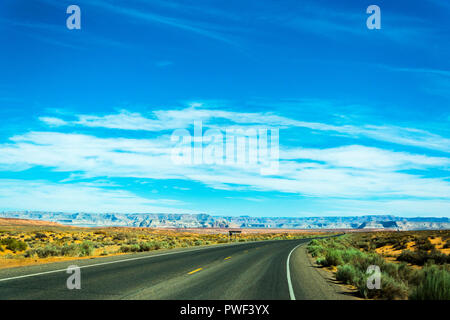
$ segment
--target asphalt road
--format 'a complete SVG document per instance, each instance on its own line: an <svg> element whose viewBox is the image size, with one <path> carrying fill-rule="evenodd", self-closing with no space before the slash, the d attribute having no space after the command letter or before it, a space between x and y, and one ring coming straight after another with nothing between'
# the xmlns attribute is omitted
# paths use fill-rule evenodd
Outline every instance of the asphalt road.
<svg viewBox="0 0 450 320"><path fill-rule="evenodd" d="M338 293L335 286L326 282L310 264L304 249L308 240L289 240L287 241L271 241L247 243L173 251L159 252L83 260L40 266L18 268L0 272L0 299L188 299L264 300L291 299L347 299L348 296ZM70 274L66 273L67 265L75 265L81 266L81 289L67 290L66 282Z"/></svg>

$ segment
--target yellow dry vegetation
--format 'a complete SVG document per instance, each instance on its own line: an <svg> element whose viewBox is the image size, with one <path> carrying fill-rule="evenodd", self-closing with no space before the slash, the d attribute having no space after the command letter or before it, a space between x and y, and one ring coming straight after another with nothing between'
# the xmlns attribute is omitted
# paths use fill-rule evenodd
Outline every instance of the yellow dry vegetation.
<svg viewBox="0 0 450 320"><path fill-rule="evenodd" d="M165 250L175 248L219 244L234 241L251 241L285 239L296 239L323 234L322 232L300 231L287 230L277 232L273 230L265 233L260 230L243 230L241 234L230 240L227 229L161 229L121 227L87 228L82 227L27 225L22 226L14 225L0 225L0 268L6 268L34 264L47 263L75 259L81 259L156 250Z"/></svg>

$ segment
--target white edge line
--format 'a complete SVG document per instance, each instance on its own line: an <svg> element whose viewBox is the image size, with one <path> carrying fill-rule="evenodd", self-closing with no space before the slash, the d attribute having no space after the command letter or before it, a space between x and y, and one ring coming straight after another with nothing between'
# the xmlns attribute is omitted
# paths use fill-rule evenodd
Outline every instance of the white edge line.
<svg viewBox="0 0 450 320"><path fill-rule="evenodd" d="M290 261L290 257L294 250L298 248L301 245L305 243L300 243L302 244L299 244L291 250L287 258L286 266L287 274L287 279L289 291L290 299L292 300L296 300L294 292L292 285L290 273L290 265L289 267Z"/></svg>
<svg viewBox="0 0 450 320"><path fill-rule="evenodd" d="M80 269L98 266L118 263L137 260L146 259L156 257L181 253L191 252L210 249L218 248L219 246L212 247L207 247L195 249L179 251L175 252L170 252L153 255L146 256L142 257L138 257L113 261L94 264L79 267ZM67 271L67 268L61 269L31 274L0 279L0 282L17 279L30 277L42 275ZM220 247L225 247L229 246L246 244L258 242L269 242L273 240L264 240L262 241L257 241L245 242L230 244L225 245ZM75 261L77 260L72 260Z"/></svg>

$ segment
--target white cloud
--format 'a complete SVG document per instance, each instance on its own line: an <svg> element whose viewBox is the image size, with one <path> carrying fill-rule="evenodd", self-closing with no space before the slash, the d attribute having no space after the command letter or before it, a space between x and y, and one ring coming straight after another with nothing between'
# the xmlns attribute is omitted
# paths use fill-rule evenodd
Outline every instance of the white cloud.
<svg viewBox="0 0 450 320"><path fill-rule="evenodd" d="M188 108L177 110L161 110L152 112L150 116L124 111L117 114L100 116L94 115L79 115L76 121L59 121L52 118L40 118L45 122L52 125L62 124L119 129L152 131L149 139L111 138L102 138L86 134L51 132L31 132L11 137L9 143L0 144L0 168L13 172L35 167L41 167L60 172L66 172L69 176L64 182L45 185L42 190L57 189L61 184L61 191L45 196L30 187L22 192L43 209L45 203L41 199L47 199L49 207L53 203L64 204L77 180L85 178L106 179L112 178L175 179L201 183L215 189L234 191L248 190L252 191L288 193L305 197L348 200L357 199L416 199L442 201L450 195L450 184L444 175L427 176L432 170L449 171L449 157L437 157L357 145L352 145L330 148L302 148L297 145L281 145L279 172L273 176L260 176L260 166L194 165L177 165L172 162L172 145L168 129L190 128L195 120L202 120L205 128L251 127L256 126L290 128L302 128L334 134L369 137L379 140L443 150L449 150L450 144L445 143L448 139L420 130L390 126L339 126L310 122L304 122L268 113L247 113L206 109L200 104L193 104ZM87 197L86 207L105 201L104 207L98 207L102 210L115 207L147 210L155 204L128 192L109 189L108 185L84 185L80 189L79 199ZM20 199L20 192L16 192L17 196L3 197L0 204L5 207ZM161 199L159 205L171 206L177 203ZM66 208L77 204L69 199ZM20 190L16 186L10 190Z"/></svg>
<svg viewBox="0 0 450 320"><path fill-rule="evenodd" d="M116 114L100 116L86 115L78 115L78 120L71 122L59 119L61 123L86 126L94 128L99 127L113 129L150 131L154 132L187 128L193 125L194 121L201 121L206 125L212 128L218 128L234 125L258 125L267 127L288 128L304 128L314 131L339 134L356 138L363 137L396 144L450 152L450 139L422 130L411 128L394 126L356 125L334 125L325 123L301 121L281 116L271 113L263 113L259 112L249 113L236 112L201 108L202 104L191 104L189 108L179 109L154 111L148 116L123 110ZM59 122L57 118L51 118L53 123ZM46 117L42 119L50 119Z"/></svg>
<svg viewBox="0 0 450 320"><path fill-rule="evenodd" d="M59 126L63 126L68 124L69 123L59 118L51 117L39 117L39 120L46 123L47 125L52 126L58 127Z"/></svg>
<svg viewBox="0 0 450 320"><path fill-rule="evenodd" d="M175 165L171 159L171 145L168 135L151 139L100 138L87 135L45 132L32 132L21 136L12 137L13 143L0 146L0 164L4 167L11 166L11 170L25 167L42 166L65 172L81 172L84 177L128 177L158 179L178 179L196 181L217 189L274 191L295 193L309 196L328 197L406 196L436 198L447 197L450 192L450 184L442 178L426 178L396 171L417 168L425 169L430 167L444 169L448 168L448 159L388 151L380 149L357 146L323 149L290 149L283 153L278 176L261 176L257 166L195 165ZM297 162L298 158L308 160L305 162ZM314 163L310 160L323 162Z"/></svg>
<svg viewBox="0 0 450 320"><path fill-rule="evenodd" d="M423 155L412 154L404 152L395 152L372 147L368 147L359 145L351 145L342 147L323 149L309 149L295 148L282 150L281 155L281 159L305 159L325 162L330 165L338 167L374 169L388 169L395 170L418 169L430 167L437 167L450 168L450 159L439 157L431 157Z"/></svg>
<svg viewBox="0 0 450 320"><path fill-rule="evenodd" d="M8 179L0 179L0 203L3 210L14 210L18 208L22 210L51 211L78 212L101 213L111 212L130 213L146 213L150 212L169 213L188 213L191 211L167 206L163 204L178 204L175 200L159 199L148 199L137 196L127 191L101 188L84 184L70 184L54 183L43 181L14 180Z"/></svg>

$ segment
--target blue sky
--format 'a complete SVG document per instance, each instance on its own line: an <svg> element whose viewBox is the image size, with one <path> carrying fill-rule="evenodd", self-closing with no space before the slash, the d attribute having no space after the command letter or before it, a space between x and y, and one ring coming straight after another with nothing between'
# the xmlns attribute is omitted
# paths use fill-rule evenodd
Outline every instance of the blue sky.
<svg viewBox="0 0 450 320"><path fill-rule="evenodd" d="M321 216L383 214L406 216L449 216L450 208L450 21L450 5L444 0L404 1L213 1L113 0L41 1L3 0L0 5L0 199L0 210L37 210L103 212L204 212L217 215L289 216ZM202 121L204 128L275 128L279 130L279 172L265 176L253 167L217 165L177 165L170 160L174 145L170 138L173 131L181 128L193 132L194 121ZM76 3L81 9L81 30L67 30L66 7ZM366 9L371 3L381 7L381 30L368 30Z"/></svg>

